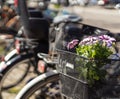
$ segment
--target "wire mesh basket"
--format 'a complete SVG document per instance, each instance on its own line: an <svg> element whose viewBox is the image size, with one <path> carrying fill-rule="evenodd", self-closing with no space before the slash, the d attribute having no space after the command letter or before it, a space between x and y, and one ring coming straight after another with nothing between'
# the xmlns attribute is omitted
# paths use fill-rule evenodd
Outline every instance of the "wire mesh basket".
<svg viewBox="0 0 120 99"><path fill-rule="evenodd" d="M71 50L68 51L66 47L68 42L69 42L73 39L80 38L79 41L80 41L85 37L87 37L93 35L100 35L107 34L109 31L92 26L91 26L84 24L80 24L81 31L76 34L73 32L72 32L73 34L72 35L69 33L65 35L62 33L64 33L63 31L57 36L56 49L56 50L58 54L58 58L59 62L58 61L57 69L60 74L60 79L62 86L62 91L63 95L73 99L99 99L104 98L102 99L111 98L116 98L120 97L120 96L115 95L114 93L116 89L114 89L119 87L115 85L119 85L120 81L120 79L118 82L118 75L111 78L109 78L109 74L110 76L114 71L114 74L117 70L119 66L120 62L120 55L111 55L108 59L98 60L94 60L88 59L84 57L80 56L76 54L75 49ZM105 61L105 65L102 66L102 69L105 69L108 73L108 75L106 75L106 78L105 81L95 82L96 84L92 86L92 89L89 85L88 77L86 76L84 76L84 72L81 71L82 68L84 68L85 63L89 61L94 64L98 63L100 65L99 63L102 62L104 63ZM82 32L82 36L81 34ZM108 79L107 77L108 76Z"/></svg>
<svg viewBox="0 0 120 99"><path fill-rule="evenodd" d="M60 78L62 86L62 91L63 95L67 96L73 99L100 99L102 97L104 99L104 91L105 93L109 91L111 87L110 87L111 85L115 87L116 87L116 85L112 85L114 80L117 79L116 77L111 79L110 78L108 82L111 81L110 83L99 82L101 83L101 85L97 84L95 84L97 85L93 87L96 87L97 86L96 90L95 88L92 89L90 88L86 77L83 76L83 72L81 72L80 73L79 68L83 67L83 66L86 61L91 61L87 59L78 55L77 55L74 53L62 50L57 49L59 60L58 64L57 69L60 73ZM108 59L108 64L103 67L108 68L108 66L114 67L114 65L118 66L120 64L119 60L120 62L120 57L115 55L114 55L109 58L111 59ZM105 99L109 97L109 95L105 95ZM112 89L111 90L112 92Z"/></svg>

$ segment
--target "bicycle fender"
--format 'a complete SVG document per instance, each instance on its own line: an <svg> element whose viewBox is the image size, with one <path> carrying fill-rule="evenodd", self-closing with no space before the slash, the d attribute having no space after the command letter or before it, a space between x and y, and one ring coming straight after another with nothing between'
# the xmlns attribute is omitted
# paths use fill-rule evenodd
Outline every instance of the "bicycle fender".
<svg viewBox="0 0 120 99"><path fill-rule="evenodd" d="M0 64L0 72L6 68L6 62L10 60L12 58L17 54L17 50L15 49L13 50L4 57L4 59Z"/></svg>
<svg viewBox="0 0 120 99"><path fill-rule="evenodd" d="M8 67L12 66L13 63L16 63L20 61L18 60L23 60L28 58L32 58L33 57L33 53L26 53L24 54L19 54L13 58L6 62L4 61L0 63L0 73L2 74Z"/></svg>
<svg viewBox="0 0 120 99"><path fill-rule="evenodd" d="M39 82L45 80L45 79L50 77L51 76L58 75L59 73L55 70L48 72L38 76L25 85L20 91L15 98L16 99L21 99L22 95L29 89L34 85Z"/></svg>
<svg viewBox="0 0 120 99"><path fill-rule="evenodd" d="M17 49L15 49L10 52L5 56L3 61L7 62L8 61L13 58L17 55L27 51L28 49L27 48L22 50L20 51L22 52L18 53Z"/></svg>
<svg viewBox="0 0 120 99"><path fill-rule="evenodd" d="M17 54L17 50L15 49L13 50L4 57L4 61L8 61L9 60Z"/></svg>

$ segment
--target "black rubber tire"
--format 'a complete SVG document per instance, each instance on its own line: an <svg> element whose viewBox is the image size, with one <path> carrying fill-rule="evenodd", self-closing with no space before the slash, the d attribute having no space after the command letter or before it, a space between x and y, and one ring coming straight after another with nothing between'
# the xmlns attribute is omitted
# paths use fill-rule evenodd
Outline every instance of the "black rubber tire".
<svg viewBox="0 0 120 99"><path fill-rule="evenodd" d="M29 71L30 65L31 67L30 63L30 59L34 58L32 53L28 54L22 55L19 55L12 59L7 62L11 62L10 61L12 62L6 66L8 67L2 71L0 78L0 93L1 95L2 91L7 90L18 85L18 84L24 80L27 75ZM15 69L16 67L17 69L18 64L22 64L20 63L26 63L27 65L27 67L26 67L24 72L22 73L24 74L20 74L20 78L18 79L17 80L17 81L9 85L8 83L7 85L3 87L4 82L7 76L8 77L10 75L11 71ZM12 74L15 75L16 77L16 74ZM12 77L11 80L12 82Z"/></svg>
<svg viewBox="0 0 120 99"><path fill-rule="evenodd" d="M47 75L43 77L41 76L43 75L41 75L37 77L38 78L38 79L34 78L36 79L32 79L35 80L30 82L31 83L27 83L29 84L24 87L23 88L19 94L18 92L18 96L14 99L31 99L31 96L37 91L43 88L48 84L54 82L59 81L59 74L58 73L54 73L51 75L50 75L46 73L45 75ZM47 98L39 97L39 99L45 99ZM38 77L42 77L42 80L41 78L40 80ZM60 98L56 98L54 99L58 99ZM32 99L34 99L33 96ZM50 98L53 99L55 98Z"/></svg>

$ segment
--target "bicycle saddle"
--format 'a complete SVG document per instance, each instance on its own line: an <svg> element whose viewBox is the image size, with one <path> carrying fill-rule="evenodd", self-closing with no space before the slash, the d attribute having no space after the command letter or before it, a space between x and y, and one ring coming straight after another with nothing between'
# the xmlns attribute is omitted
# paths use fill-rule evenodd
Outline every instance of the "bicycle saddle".
<svg viewBox="0 0 120 99"><path fill-rule="evenodd" d="M55 24L58 24L62 22L78 22L82 20L82 18L76 15L58 15L60 16L56 16L53 21Z"/></svg>

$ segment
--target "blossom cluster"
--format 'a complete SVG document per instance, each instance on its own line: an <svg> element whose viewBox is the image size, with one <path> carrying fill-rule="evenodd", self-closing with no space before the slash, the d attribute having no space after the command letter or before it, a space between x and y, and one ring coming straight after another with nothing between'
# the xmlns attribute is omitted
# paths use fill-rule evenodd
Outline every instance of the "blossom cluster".
<svg viewBox="0 0 120 99"><path fill-rule="evenodd" d="M84 57L85 57L84 62L82 58L79 58L77 61L77 63L80 63L80 66L78 66L77 65L76 70L79 71L81 77L85 78L90 86L94 85L96 81L103 81L105 78L107 73L106 70L101 69L101 68L109 63L109 61L107 60L109 56L113 54L114 52L114 42L116 42L115 38L111 37L107 35L101 35L97 36L90 36L85 38L81 41L80 41L77 39L75 39L68 43L67 48L70 51L72 51L73 48L75 50L77 55Z"/></svg>
<svg viewBox="0 0 120 99"><path fill-rule="evenodd" d="M117 41L115 40L116 39L107 35L102 35L98 36L90 36L86 38L84 38L80 43L78 39L75 39L70 42L67 44L67 48L68 50L73 48L77 45L90 45L94 44L98 42L102 44L104 44L108 47L112 46L113 42Z"/></svg>

